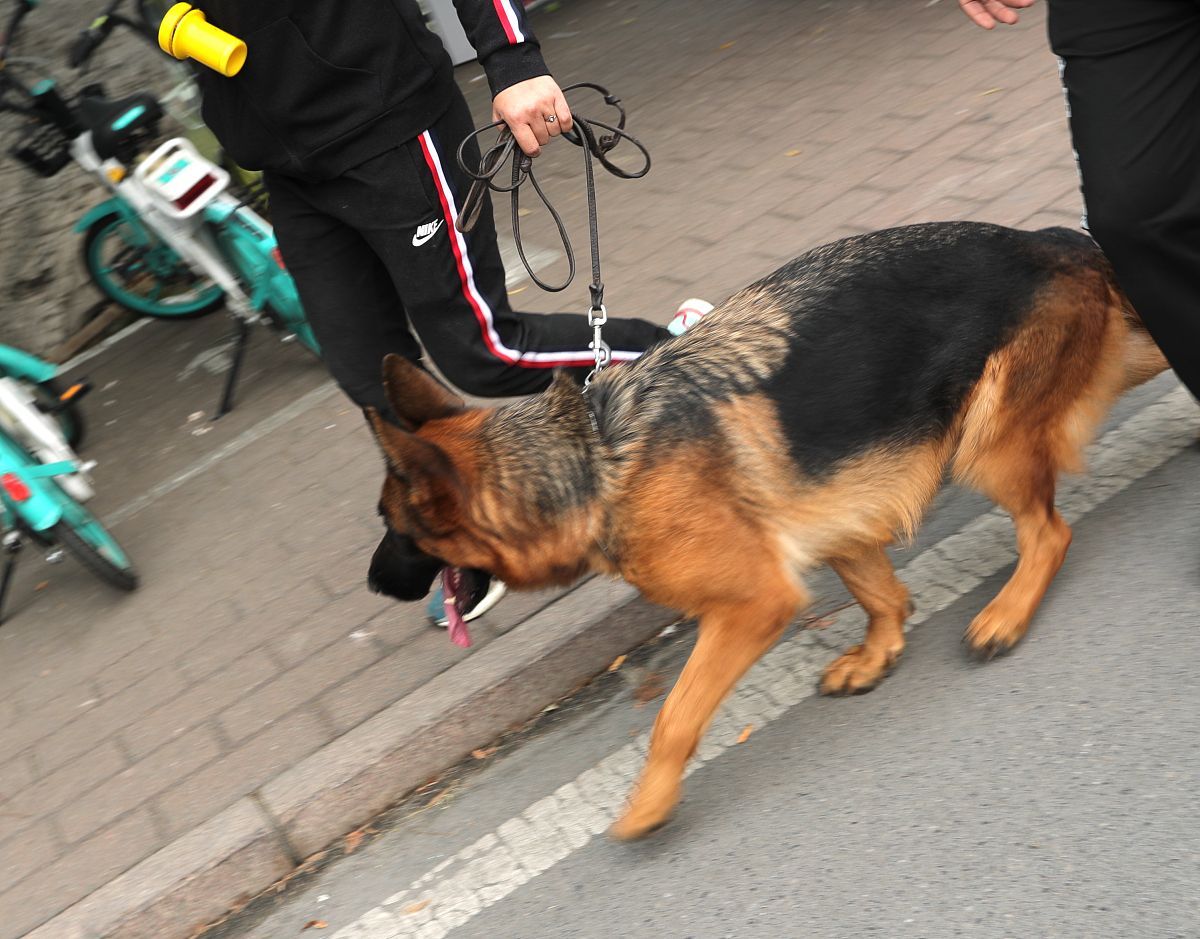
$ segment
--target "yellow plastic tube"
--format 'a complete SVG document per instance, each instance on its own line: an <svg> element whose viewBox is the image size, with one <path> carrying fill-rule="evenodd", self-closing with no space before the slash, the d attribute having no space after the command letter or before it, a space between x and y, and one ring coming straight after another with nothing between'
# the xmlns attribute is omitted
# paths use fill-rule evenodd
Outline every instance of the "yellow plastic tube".
<svg viewBox="0 0 1200 939"><path fill-rule="evenodd" d="M240 71L246 59L247 49L244 41L208 23L203 12L184 2L178 2L169 9L161 22L158 37L159 44L163 51L180 60L191 58L227 77L232 77Z"/></svg>

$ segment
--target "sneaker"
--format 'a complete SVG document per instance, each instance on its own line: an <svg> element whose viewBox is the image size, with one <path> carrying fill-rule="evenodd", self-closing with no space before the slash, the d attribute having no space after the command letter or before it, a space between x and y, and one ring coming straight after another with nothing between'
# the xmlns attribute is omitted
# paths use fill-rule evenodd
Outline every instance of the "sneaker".
<svg viewBox="0 0 1200 939"><path fill-rule="evenodd" d="M673 335L678 336L683 334L699 322L706 315L714 309L714 305L702 299L692 298L683 302L666 328Z"/></svg>
<svg viewBox="0 0 1200 939"><path fill-rule="evenodd" d="M459 589L464 595L455 603L464 623L473 621L488 612L507 593L507 587L503 582L482 571L476 570L463 570L459 573ZM445 596L446 572L456 569L445 568L441 577L437 578L426 609L427 616L431 624L440 628L449 628L450 617L446 609Z"/></svg>

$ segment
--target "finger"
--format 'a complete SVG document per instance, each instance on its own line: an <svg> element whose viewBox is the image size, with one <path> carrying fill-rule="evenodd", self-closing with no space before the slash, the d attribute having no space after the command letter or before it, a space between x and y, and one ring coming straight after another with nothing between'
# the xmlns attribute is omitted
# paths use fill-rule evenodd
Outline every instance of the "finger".
<svg viewBox="0 0 1200 939"><path fill-rule="evenodd" d="M960 0L960 6L963 11L974 23L986 29L992 29L996 26L996 21L985 9L982 0Z"/></svg>
<svg viewBox="0 0 1200 939"><path fill-rule="evenodd" d="M554 97L554 112L557 117L561 132L569 132L573 126L573 117L569 106L561 91L557 91Z"/></svg>
<svg viewBox="0 0 1200 939"><path fill-rule="evenodd" d="M508 125L518 145L524 153L531 157L537 157L541 151L537 138L527 124L514 123Z"/></svg>
<svg viewBox="0 0 1200 939"><path fill-rule="evenodd" d="M988 13L997 21L1006 25L1012 25L1018 22L1019 18L1019 14L1007 4L998 0L986 0L986 8Z"/></svg>
<svg viewBox="0 0 1200 939"><path fill-rule="evenodd" d="M556 114L548 111L544 121L548 134L552 137L558 136L563 132Z"/></svg>
<svg viewBox="0 0 1200 939"><path fill-rule="evenodd" d="M551 134L544 117L540 116L530 118L528 124L539 144L543 146L547 144L551 138Z"/></svg>

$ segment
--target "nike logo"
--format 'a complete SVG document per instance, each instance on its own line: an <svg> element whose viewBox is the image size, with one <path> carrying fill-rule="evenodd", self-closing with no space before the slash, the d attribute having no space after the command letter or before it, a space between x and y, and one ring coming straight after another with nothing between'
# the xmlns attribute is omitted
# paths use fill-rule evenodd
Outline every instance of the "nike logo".
<svg viewBox="0 0 1200 939"><path fill-rule="evenodd" d="M444 219L437 219L436 221L420 225L413 237L412 242L413 246L421 246L432 238L440 228L443 223Z"/></svg>

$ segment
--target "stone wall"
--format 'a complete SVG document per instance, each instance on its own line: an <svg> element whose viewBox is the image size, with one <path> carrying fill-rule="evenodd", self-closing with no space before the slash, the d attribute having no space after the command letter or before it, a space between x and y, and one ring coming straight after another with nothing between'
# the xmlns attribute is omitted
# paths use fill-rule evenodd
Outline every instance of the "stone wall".
<svg viewBox="0 0 1200 939"><path fill-rule="evenodd" d="M101 297L86 276L80 257L80 237L72 227L88 208L106 197L100 184L71 164L50 180L39 178L8 154L21 132L21 121L12 114L0 114L0 341L48 356L83 325L85 314ZM116 30L83 74L66 66L66 49L77 34L104 5L102 1L60 0L39 5L25 20L9 66L24 80L52 76L70 94L86 83L100 81L109 95L125 95L145 87L164 93L180 73L165 56L143 39ZM0 16L7 20L12 3L0 0Z"/></svg>

